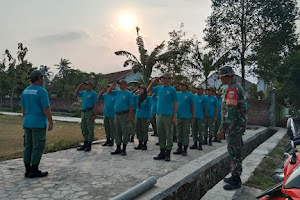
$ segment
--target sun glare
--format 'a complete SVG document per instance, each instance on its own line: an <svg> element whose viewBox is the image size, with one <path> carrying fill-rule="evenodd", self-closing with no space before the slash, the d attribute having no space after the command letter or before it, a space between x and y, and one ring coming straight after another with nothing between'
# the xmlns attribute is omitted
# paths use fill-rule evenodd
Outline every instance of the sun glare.
<svg viewBox="0 0 300 200"><path fill-rule="evenodd" d="M120 16L119 21L121 27L125 29L130 29L136 26L135 22L136 23L135 15L129 14L124 14Z"/></svg>

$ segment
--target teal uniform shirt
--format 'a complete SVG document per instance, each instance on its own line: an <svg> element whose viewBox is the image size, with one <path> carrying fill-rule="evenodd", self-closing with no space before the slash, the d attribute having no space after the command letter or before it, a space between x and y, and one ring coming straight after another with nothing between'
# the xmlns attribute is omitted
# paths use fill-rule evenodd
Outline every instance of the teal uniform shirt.
<svg viewBox="0 0 300 200"><path fill-rule="evenodd" d="M117 112L128 111L130 106L132 105L132 106L134 105L132 93L131 92L127 90L123 92L124 91L118 90L113 90L115 91L111 91L110 95L112 95L116 97L115 101L115 105L114 108L115 112Z"/></svg>
<svg viewBox="0 0 300 200"><path fill-rule="evenodd" d="M78 94L79 97L82 97L82 108L83 110L90 109L94 107L94 103L98 103L99 102L97 97L97 93L96 92L92 90L88 92L89 91L83 90L85 91L80 91Z"/></svg>
<svg viewBox="0 0 300 200"><path fill-rule="evenodd" d="M109 117L113 118L115 114L114 110L115 102L115 96L106 94L104 94L101 96L101 100L104 100L104 115L105 117Z"/></svg>
<svg viewBox="0 0 300 200"><path fill-rule="evenodd" d="M172 116L174 113L174 101L177 101L177 93L175 88L171 86L166 86L160 85L162 86L157 86L153 88L152 89L152 93L158 95L157 104L157 114L164 115L168 115Z"/></svg>
<svg viewBox="0 0 300 200"><path fill-rule="evenodd" d="M221 112L222 98L222 96L220 99L216 99L219 101L217 103L218 107L217 105L218 109L218 112L217 119L221 119L222 118L221 113Z"/></svg>
<svg viewBox="0 0 300 200"><path fill-rule="evenodd" d="M139 96L141 95L135 95L134 98L135 102L137 106L136 114L135 117L138 118L151 119L151 98L149 96L140 104L140 108L138 105Z"/></svg>
<svg viewBox="0 0 300 200"><path fill-rule="evenodd" d="M194 96L195 108L195 118L203 120L204 118L204 109L207 96L203 95L196 95Z"/></svg>
<svg viewBox="0 0 300 200"><path fill-rule="evenodd" d="M214 96L207 96L206 103L206 116L209 117L214 118L215 116L216 109L218 106L218 99Z"/></svg>
<svg viewBox="0 0 300 200"><path fill-rule="evenodd" d="M23 127L26 128L46 128L47 126L47 119L44 113L43 109L49 107L50 105L48 96L48 92L43 88L39 86L33 85L31 85L24 90L21 95L21 104L25 109L25 115L23 123Z"/></svg>
<svg viewBox="0 0 300 200"><path fill-rule="evenodd" d="M185 92L177 92L178 107L177 110L177 118L181 118L190 119L192 117L191 110L191 105L194 105L194 98L192 93L187 91Z"/></svg>
<svg viewBox="0 0 300 200"><path fill-rule="evenodd" d="M151 114L156 114L157 112L157 94L153 94L151 97Z"/></svg>

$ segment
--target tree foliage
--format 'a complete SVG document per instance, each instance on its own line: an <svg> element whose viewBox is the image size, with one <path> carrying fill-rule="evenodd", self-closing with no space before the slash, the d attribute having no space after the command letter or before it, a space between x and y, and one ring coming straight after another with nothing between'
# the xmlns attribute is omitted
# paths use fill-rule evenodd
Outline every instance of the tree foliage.
<svg viewBox="0 0 300 200"><path fill-rule="evenodd" d="M164 41L162 43L155 47L151 54L148 53L147 49L145 49L144 42L141 36L136 37L136 43L138 47L139 55L140 53L139 59L131 53L127 51L121 50L122 51L117 51L114 53L118 56L126 56L127 58L123 65L124 67L131 66L134 72L135 73L140 72L142 75L142 83L148 85L154 66L158 63L161 53L165 46Z"/></svg>
<svg viewBox="0 0 300 200"><path fill-rule="evenodd" d="M276 90L277 98L281 104L291 108L294 110L299 112L300 108L300 100L299 102L300 96L299 90L300 84L300 50L298 50L293 52L288 56L284 59L283 63L277 67L274 71L275 77L275 83L274 85Z"/></svg>
<svg viewBox="0 0 300 200"><path fill-rule="evenodd" d="M267 56L269 61L272 60L272 56L276 55L277 56L284 52L289 52L291 47L296 42L295 27L295 21L298 15L298 10L295 0L271 0L267 1L263 0L212 0L212 13L205 22L207 22L207 26L204 31L205 35L204 40L208 43L207 47L211 49L215 56L218 57L226 51L230 51L231 57L235 60L235 64L241 67L241 71L243 80L243 87L245 84L245 80L246 66L249 66L253 64L258 64L258 69L262 69L263 72L267 70L271 67L265 63L263 59ZM268 45L271 45L272 51L268 51Z"/></svg>

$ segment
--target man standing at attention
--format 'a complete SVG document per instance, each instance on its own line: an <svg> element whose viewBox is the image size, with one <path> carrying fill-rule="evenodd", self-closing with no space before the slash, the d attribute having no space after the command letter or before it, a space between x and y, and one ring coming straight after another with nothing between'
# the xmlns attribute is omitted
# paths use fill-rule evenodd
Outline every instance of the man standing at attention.
<svg viewBox="0 0 300 200"><path fill-rule="evenodd" d="M188 86L186 82L182 81L179 85L180 89L180 92L177 92L178 106L177 119L176 126L176 130L178 142L178 149L172 154L180 154L183 156L187 156L187 150L189 143L190 128L190 124L192 124L194 120L194 95L190 92L186 90L188 90ZM182 151L182 147L183 145L184 149Z"/></svg>
<svg viewBox="0 0 300 200"><path fill-rule="evenodd" d="M215 136L213 142L216 142L221 143L221 140L217 139L217 133L221 123L221 108L222 100L221 93L222 92L218 91L217 90L216 95L218 102L217 101L218 109L217 120L215 126Z"/></svg>
<svg viewBox="0 0 300 200"><path fill-rule="evenodd" d="M194 145L189 148L192 149L196 149L203 150L202 146L203 138L203 126L205 122L204 120L206 115L206 110L205 103L206 97L207 96L203 95L203 89L200 85L197 89L197 93L198 94L194 95L195 109L195 119L192 128ZM199 145L198 147L198 143L199 141Z"/></svg>
<svg viewBox="0 0 300 200"><path fill-rule="evenodd" d="M126 154L126 147L128 143L130 131L132 130L131 127L132 112L134 103L133 101L133 97L131 92L127 90L127 83L125 80L121 80L118 82L120 90L113 90L117 83L115 82L111 85L107 92L108 96L109 95L115 96L116 100L115 101L115 108L114 106L115 114L114 122L115 128L115 140L117 147L117 149L113 152L110 153L113 155L120 154L123 156L127 155ZM121 143L123 143L123 147L121 151Z"/></svg>
<svg viewBox="0 0 300 200"><path fill-rule="evenodd" d="M94 139L94 126L97 113L97 105L99 101L98 102L97 94L93 89L93 82L91 81L87 81L85 82L80 84L74 93L75 97L82 97L82 102L81 121L81 125L82 133L84 140L84 145L80 147L77 148L77 150L82 151L82 150L87 151L91 151L91 146ZM80 91L84 85L85 89L86 90Z"/></svg>
<svg viewBox="0 0 300 200"><path fill-rule="evenodd" d="M241 181L240 177L242 172L242 157L241 153L242 149L242 136L245 131L246 127L246 111L245 106L244 91L242 87L234 78L235 73L231 67L225 66L219 70L219 76L223 84L228 86L224 94L224 98L221 105L222 111L222 115L221 124L217 136L219 140L223 139L225 133L227 137L227 147L230 159L231 173L232 176L229 178L225 178L223 181L227 183L224 187L225 190L231 190L236 189L241 187Z"/></svg>
<svg viewBox="0 0 300 200"><path fill-rule="evenodd" d="M212 139L215 133L214 134L215 123L217 120L218 107L217 106L217 99L214 95L213 97L213 90L215 90L211 87L207 89L208 93L208 95L206 98L206 123L204 140L204 144L207 144L207 139L209 138L209 146L212 146ZM209 131L207 129L208 127ZM208 136L209 134L209 137Z"/></svg>
<svg viewBox="0 0 300 200"><path fill-rule="evenodd" d="M114 110L115 100L115 96L109 95L106 94L108 88L111 86L107 86L100 92L98 96L98 100L104 100L104 126L106 134L106 142L101 146L113 146L114 142L115 135L114 126L114 114L115 116ZM104 92L105 94L103 94Z"/></svg>
<svg viewBox="0 0 300 200"><path fill-rule="evenodd" d="M38 169L40 162L44 149L46 141L46 136L47 120L48 118L48 131L51 131L53 128L53 124L50 106L48 95L48 92L43 88L42 88L44 80L43 75L40 71L36 70L31 72L29 77L32 84L28 87L22 92L21 97L22 111L24 119L23 123L24 131L24 148L23 159L25 166L26 171L25 173L25 177L30 178L47 176L49 172L43 172Z"/></svg>
<svg viewBox="0 0 300 200"><path fill-rule="evenodd" d="M160 152L157 156L153 158L156 160L160 160L164 159L166 161L171 161L170 154L172 149L173 143L173 137L172 139L174 123L176 123L177 103L177 93L174 87L170 86L171 78L171 74L166 73L159 78L155 78L148 87L147 91L148 93L152 92L152 94L158 94L157 107L157 128L159 140ZM157 86L153 88L153 85L159 81L160 79L163 85Z"/></svg>

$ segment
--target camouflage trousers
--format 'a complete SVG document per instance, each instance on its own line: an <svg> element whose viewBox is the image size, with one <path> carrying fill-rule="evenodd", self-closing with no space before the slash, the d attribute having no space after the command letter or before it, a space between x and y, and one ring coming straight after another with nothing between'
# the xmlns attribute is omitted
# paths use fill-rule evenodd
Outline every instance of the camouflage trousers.
<svg viewBox="0 0 300 200"><path fill-rule="evenodd" d="M243 144L242 139L242 134L238 133L236 133L233 131L228 130L224 129L227 136L226 138L227 140L227 147L230 159L230 167L232 176L236 175L239 176L241 175L242 171L242 148Z"/></svg>

